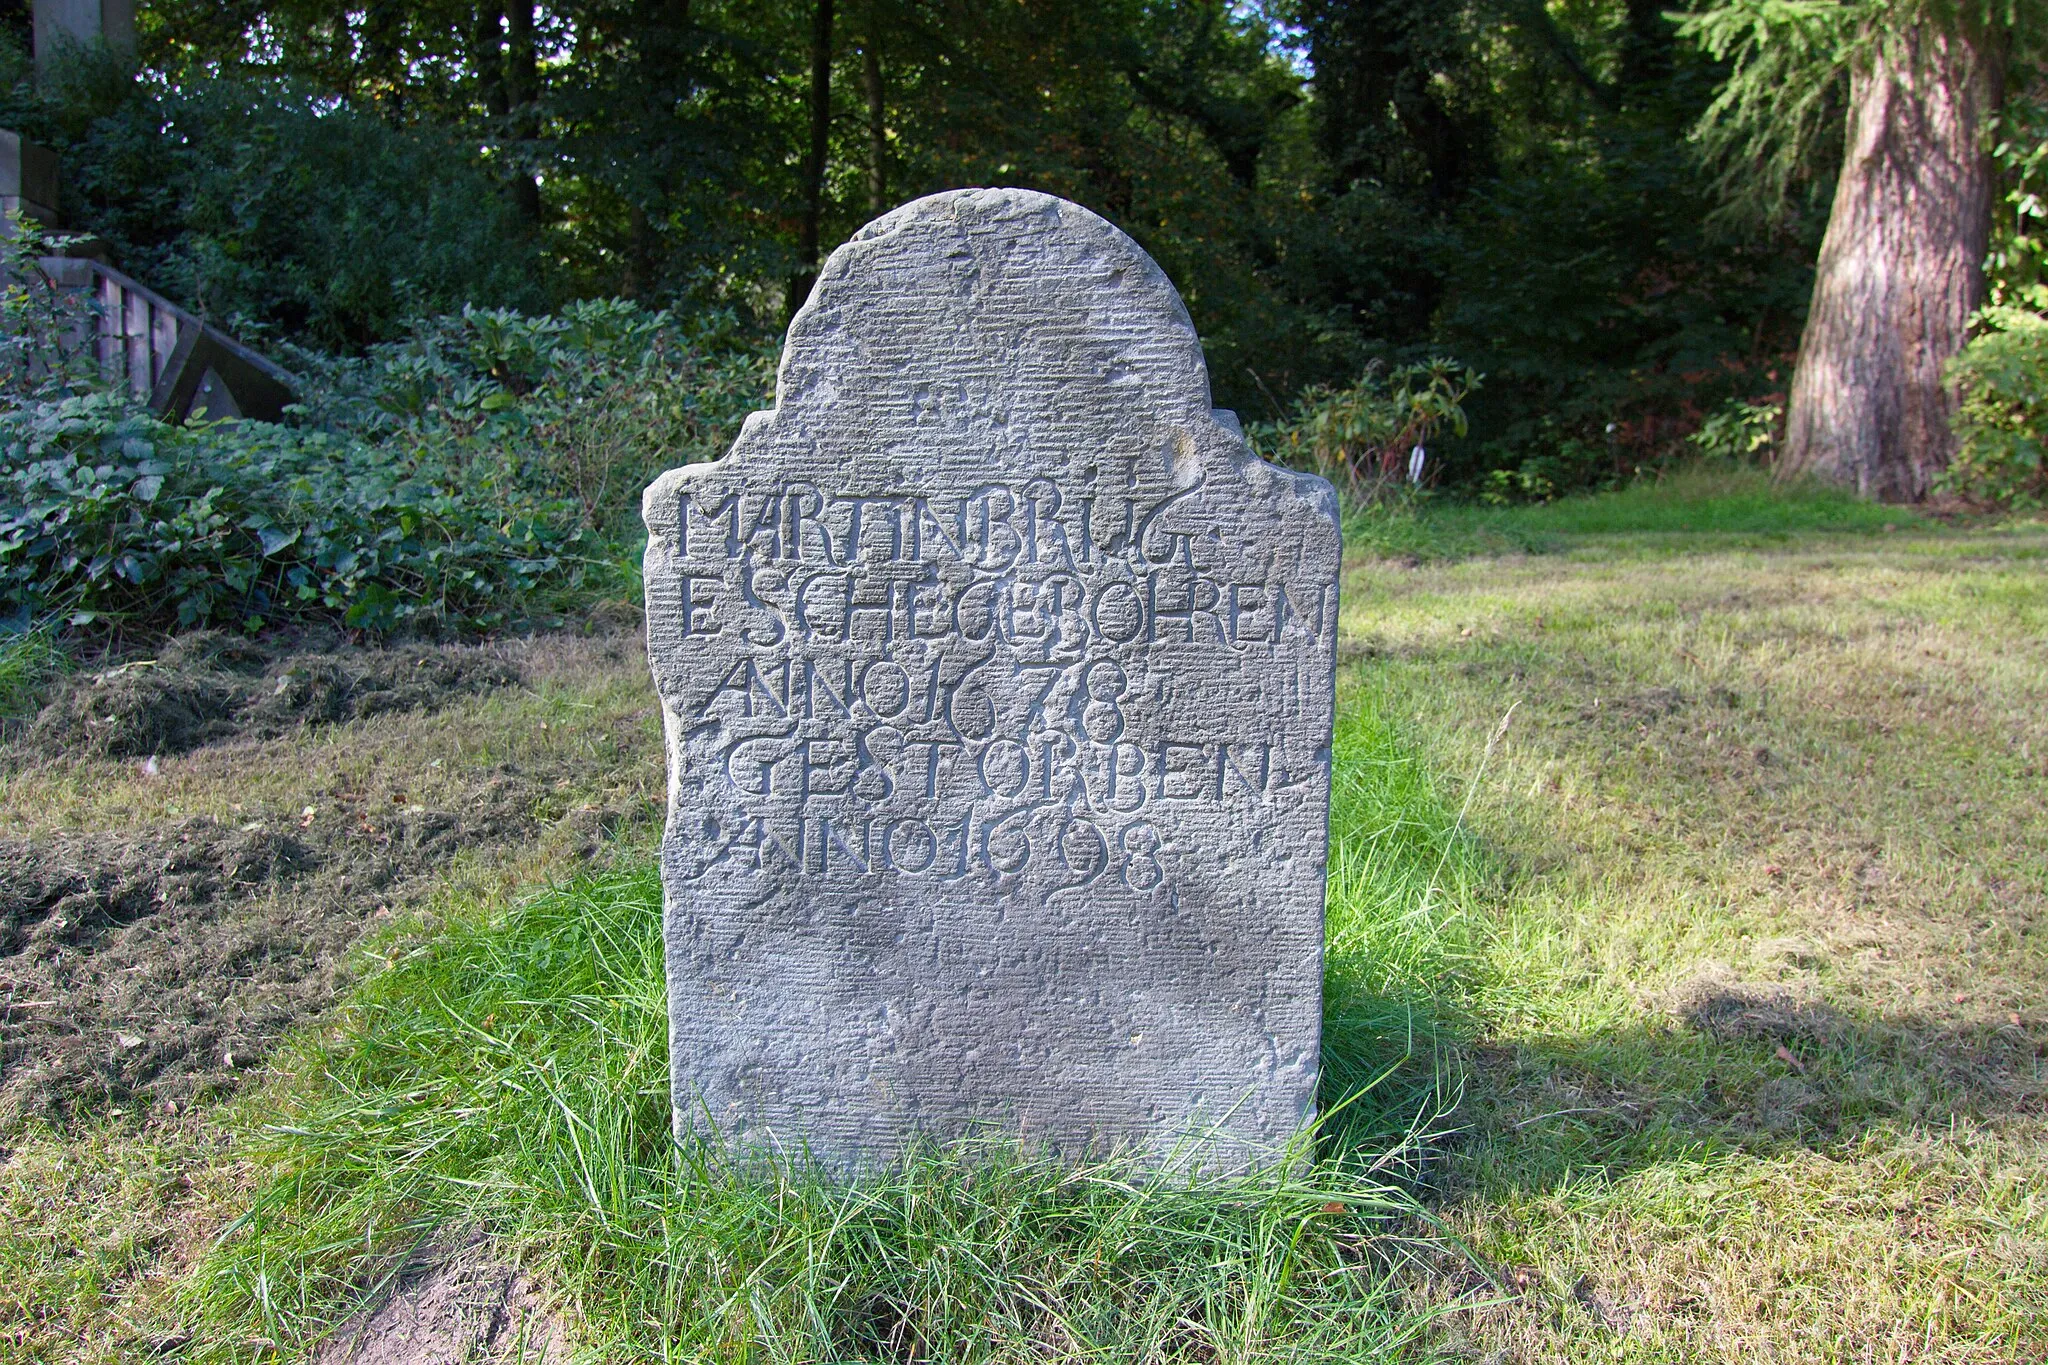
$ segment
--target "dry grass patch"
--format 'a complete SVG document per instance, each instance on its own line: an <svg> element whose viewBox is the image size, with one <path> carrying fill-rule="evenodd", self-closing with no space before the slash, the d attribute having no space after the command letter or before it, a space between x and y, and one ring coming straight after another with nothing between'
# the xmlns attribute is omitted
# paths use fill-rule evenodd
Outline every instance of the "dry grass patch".
<svg viewBox="0 0 2048 1365"><path fill-rule="evenodd" d="M233 1096L266 1077L277 1041L323 1016L363 966L350 952L368 933L396 952L410 929L429 930L447 905L497 899L609 856L619 840L643 842L657 815L663 773L657 712L637 638L625 629L451 649L419 648L429 670L459 677L439 656L489 657L491 684L425 690L406 705L356 715L326 707L314 722L229 723L194 747L149 756L43 752L23 725L0 752L0 1205L0 1362L132 1360L182 1339L159 1291L246 1201L248 1174L228 1136L262 1126L262 1113L235 1114ZM273 661L270 682L355 657L329 648Z"/></svg>
<svg viewBox="0 0 2048 1365"><path fill-rule="evenodd" d="M1965 535L1926 529L1869 537L1815 537L1673 555L1668 545L1586 538L1565 555L1410 568L1362 563L1347 581L1346 609L1366 680L1440 773L1471 773L1495 719L1517 707L1471 819L1508 879L1470 991L1451 1003L1474 1020L1467 1119L1448 1216L1517 1287L1514 1303L1470 1315L1444 1344L1481 1358L1523 1360L2018 1360L2048 1358L2048 955L2041 940L2048 899L2048 584L2040 529Z"/></svg>

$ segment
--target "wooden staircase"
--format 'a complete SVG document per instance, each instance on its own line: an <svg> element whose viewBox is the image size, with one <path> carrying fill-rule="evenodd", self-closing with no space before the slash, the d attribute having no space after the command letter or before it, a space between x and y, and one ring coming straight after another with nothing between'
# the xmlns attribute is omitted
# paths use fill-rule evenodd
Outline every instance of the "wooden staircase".
<svg viewBox="0 0 2048 1365"><path fill-rule="evenodd" d="M165 420L248 418L277 422L294 395L295 380L288 372L119 271L97 260L80 257L43 257L37 262L56 288L91 295L96 322L95 355L103 376L121 384Z"/></svg>

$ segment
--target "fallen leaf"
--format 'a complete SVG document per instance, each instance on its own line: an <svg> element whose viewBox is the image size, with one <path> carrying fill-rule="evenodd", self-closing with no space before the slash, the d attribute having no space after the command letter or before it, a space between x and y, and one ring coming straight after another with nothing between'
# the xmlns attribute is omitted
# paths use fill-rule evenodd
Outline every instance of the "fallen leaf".
<svg viewBox="0 0 2048 1365"><path fill-rule="evenodd" d="M1775 1049L1775 1054L1778 1059L1790 1066L1796 1071L1802 1074L1807 1070L1805 1066L1784 1044L1778 1044Z"/></svg>

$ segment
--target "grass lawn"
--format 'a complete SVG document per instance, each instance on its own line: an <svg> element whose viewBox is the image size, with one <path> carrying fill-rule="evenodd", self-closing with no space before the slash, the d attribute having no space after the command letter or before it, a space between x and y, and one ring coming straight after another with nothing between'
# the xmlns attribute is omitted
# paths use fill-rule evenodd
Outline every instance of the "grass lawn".
<svg viewBox="0 0 2048 1365"><path fill-rule="evenodd" d="M930 1152L892 1179L847 1191L668 1148L656 906L644 824L628 824L592 870L505 854L435 894L432 932L374 929L354 992L240 1091L170 1115L107 1102L50 1127L16 1126L0 1176L0 1360L281 1358L302 1349L388 1283L414 1247L456 1247L480 1232L581 1342L625 1358L739 1360L2037 1361L2048 1357L2048 616L2048 526L1952 527L1816 494L1776 500L1748 480L1702 476L1533 510L1437 509L1354 521L1346 580L1330 910L1324 1138L1318 1160L1279 1182L1144 1186L1113 1165L1069 1171L994 1150ZM604 755L562 779L573 784L658 784L658 773L617 756L637 716L635 660L600 667L587 658L536 689L458 700L434 716L352 722L329 739L391 786L434 783L498 725L550 717L546 753ZM19 780L0 794L17 829L112 825L133 802L171 799L117 764L58 772L47 817ZM226 802L232 782L296 810L291 749L273 740L232 764L208 748L164 765L183 805ZM508 898L503 868L554 879L551 891Z"/></svg>
<svg viewBox="0 0 2048 1365"><path fill-rule="evenodd" d="M2040 526L1953 532L1853 504L1804 533L1748 495L1684 486L1495 516L1493 525L1562 536L1554 555L1355 567L1345 603L1359 704L1389 718L1441 782L1476 772L1491 728L1513 709L1470 813L1496 878L1471 969L1438 1006L1461 1025L1462 1122L1442 1214L1518 1291L1515 1301L1461 1317L1448 1337L1508 1360L2048 1360L2048 707L2048 537Z"/></svg>

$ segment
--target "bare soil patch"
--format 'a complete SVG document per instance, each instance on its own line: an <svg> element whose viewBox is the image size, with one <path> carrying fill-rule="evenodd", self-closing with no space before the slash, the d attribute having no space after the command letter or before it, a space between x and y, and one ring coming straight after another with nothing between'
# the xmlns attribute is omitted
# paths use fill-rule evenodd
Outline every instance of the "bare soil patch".
<svg viewBox="0 0 2048 1365"><path fill-rule="evenodd" d="M621 827L649 813L619 769L642 718L617 706L647 684L637 640L621 635L379 650L264 650L212 632L174 641L152 661L71 677L26 733L0 750L0 768L12 768L18 814L37 790L88 794L85 828L38 828L0 838L0 1133L31 1117L61 1123L83 1106L171 1111L224 1094L261 1065L286 1032L325 1009L348 982L348 953L366 931L398 920L443 888L462 854L497 863L595 856ZM572 723L505 718L502 689L522 689L510 708L534 703L527 677L568 698L595 687L602 702L563 701ZM119 799L174 788L179 804Z"/></svg>
<svg viewBox="0 0 2048 1365"><path fill-rule="evenodd" d="M312 1354L313 1365L496 1365L499 1361L524 1365L556 1365L570 1357L570 1337L562 1317L549 1310L530 1277L515 1267L493 1261L480 1243L460 1249L428 1248L410 1259L384 1297L335 1332Z"/></svg>

